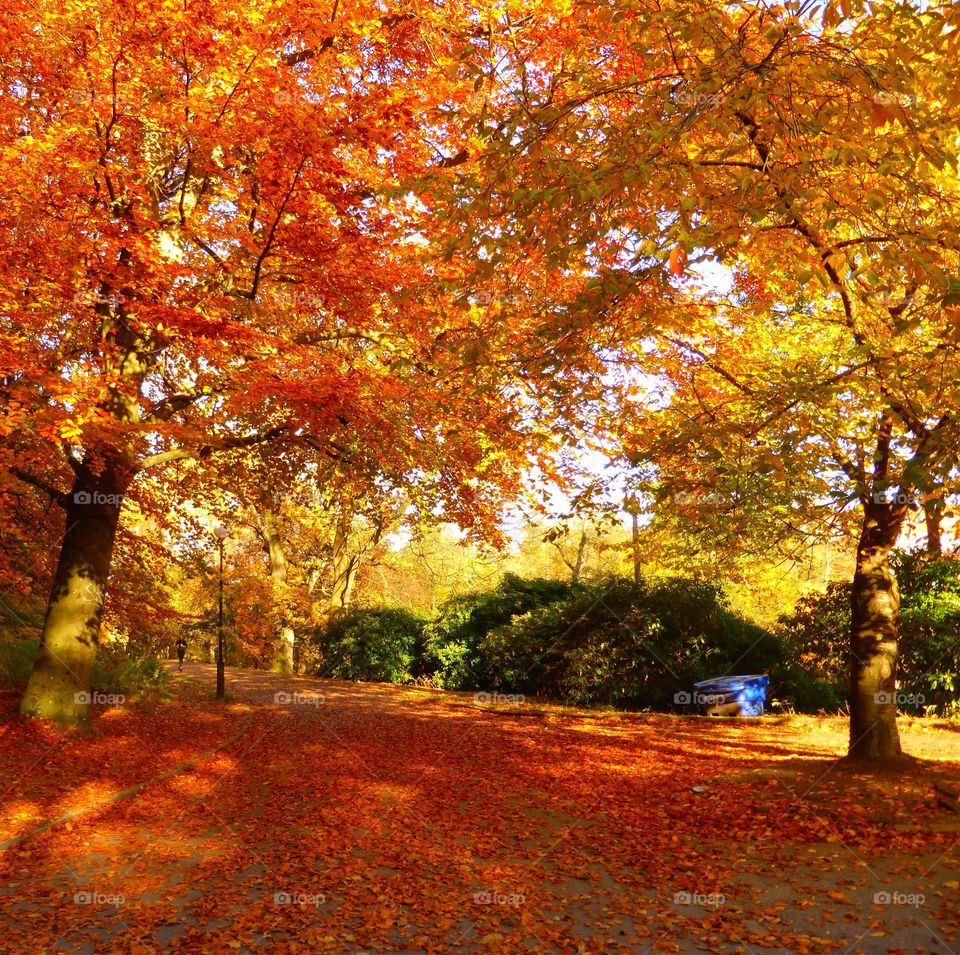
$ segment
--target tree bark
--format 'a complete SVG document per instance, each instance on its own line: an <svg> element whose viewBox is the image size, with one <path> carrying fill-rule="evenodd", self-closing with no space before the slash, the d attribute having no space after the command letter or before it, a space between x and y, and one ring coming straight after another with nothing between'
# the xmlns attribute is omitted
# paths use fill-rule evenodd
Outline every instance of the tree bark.
<svg viewBox="0 0 960 955"><path fill-rule="evenodd" d="M938 557L942 555L941 520L940 500L928 498L924 500L924 507L926 534L926 547L927 553Z"/></svg>
<svg viewBox="0 0 960 955"><path fill-rule="evenodd" d="M281 673L290 674L294 672L294 655L295 634L287 616L286 601L286 584L288 573L288 565L283 548L283 543L277 526L276 515L269 506L264 505L261 512L264 536L267 546L271 569L271 576L275 585L275 596L279 597L280 605L280 619L275 658L275 665Z"/></svg>
<svg viewBox="0 0 960 955"><path fill-rule="evenodd" d="M852 611L850 677L850 724L849 759L893 759L902 753L896 720L896 684L900 619L900 600L897 582L890 566L890 555L902 528L905 510L904 505L871 500L864 505L864 514L852 590Z"/></svg>
<svg viewBox="0 0 960 955"><path fill-rule="evenodd" d="M25 716L51 719L63 724L81 725L88 721L93 669L122 498L133 475L119 464L108 465L100 475L94 475L82 464L77 466L73 490L65 502L66 528L42 632L39 652L21 702L20 713Z"/></svg>
<svg viewBox="0 0 960 955"><path fill-rule="evenodd" d="M578 544L577 554L574 565L571 569L571 585L576 586L580 581L588 538L586 530L582 529Z"/></svg>
<svg viewBox="0 0 960 955"><path fill-rule="evenodd" d="M362 561L364 552L378 543L383 531L379 527L369 542L356 539L354 533L354 515L352 511L341 505L336 524L331 554L331 587L327 610L327 619L331 621L351 605L356 581L356 576Z"/></svg>
<svg viewBox="0 0 960 955"><path fill-rule="evenodd" d="M334 560L332 590L330 595L328 616L332 619L347 609L351 604L354 590L359 559L356 555L342 554Z"/></svg>

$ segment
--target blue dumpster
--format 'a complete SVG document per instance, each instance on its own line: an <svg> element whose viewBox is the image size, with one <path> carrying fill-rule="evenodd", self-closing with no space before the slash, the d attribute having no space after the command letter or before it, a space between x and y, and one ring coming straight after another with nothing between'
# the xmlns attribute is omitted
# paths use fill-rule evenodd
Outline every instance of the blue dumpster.
<svg viewBox="0 0 960 955"><path fill-rule="evenodd" d="M695 684L695 700L703 704L707 715L712 716L740 716L751 717L763 715L768 681L768 676L764 674L726 676L702 681Z"/></svg>

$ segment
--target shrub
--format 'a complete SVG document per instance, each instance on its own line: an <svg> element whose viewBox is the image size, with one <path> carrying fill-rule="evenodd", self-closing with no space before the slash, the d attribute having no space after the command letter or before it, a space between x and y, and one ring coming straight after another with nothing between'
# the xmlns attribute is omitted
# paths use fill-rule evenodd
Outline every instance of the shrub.
<svg viewBox="0 0 960 955"><path fill-rule="evenodd" d="M840 684L824 680L796 666L789 663L772 671L768 699L773 706L801 713L821 713L834 714L843 709L846 699L846 687Z"/></svg>
<svg viewBox="0 0 960 955"><path fill-rule="evenodd" d="M905 692L923 697L925 704L938 714L949 715L958 709L960 658L960 561L949 558L933 559L921 550L896 554L894 561L901 596L901 630L898 686ZM832 584L824 594L812 594L800 601L793 613L781 621L781 633L793 673L805 673L823 682L840 701L847 697L849 632L851 623L850 584ZM787 693L803 694L799 685Z"/></svg>
<svg viewBox="0 0 960 955"><path fill-rule="evenodd" d="M437 619L425 628L423 670L433 676L436 685L456 689L482 689L491 685L488 655L483 652L482 645L488 633L498 627L507 624L516 616L546 608L570 594L570 586L558 581L545 579L525 579L507 573L497 587L488 592L468 594L451 599L443 606Z"/></svg>
<svg viewBox="0 0 960 955"><path fill-rule="evenodd" d="M413 666L420 655L425 618L414 612L400 607L389 607L376 609L350 609L337 616L328 626L316 631L314 645L319 654L319 661L313 667L314 672L325 677L374 682L406 682L411 679Z"/></svg>
<svg viewBox="0 0 960 955"><path fill-rule="evenodd" d="M11 690L21 691L26 687L39 646L39 639L21 639L4 637L0 642L0 688Z"/></svg>
<svg viewBox="0 0 960 955"><path fill-rule="evenodd" d="M672 706L675 693L692 688L693 682L725 673L763 671L778 663L782 656L778 642L770 633L733 615L724 605L718 588L707 582L690 579L673 580L651 587L619 577L572 590L567 600L540 612L527 614L490 633L482 646L497 686L509 691L544 695L579 705L666 709Z"/></svg>
<svg viewBox="0 0 960 955"><path fill-rule="evenodd" d="M132 654L119 645L107 644L99 648L94 666L92 684L95 691L112 694L121 694L129 700L169 697L168 687L169 677L159 662L153 657L137 653ZM39 646L39 639L0 641L0 687L20 692L26 687Z"/></svg>
<svg viewBox="0 0 960 955"><path fill-rule="evenodd" d="M93 690L108 694L121 694L128 700L152 700L169 698L169 676L158 660L151 656L116 645L106 644L98 650L93 672Z"/></svg>

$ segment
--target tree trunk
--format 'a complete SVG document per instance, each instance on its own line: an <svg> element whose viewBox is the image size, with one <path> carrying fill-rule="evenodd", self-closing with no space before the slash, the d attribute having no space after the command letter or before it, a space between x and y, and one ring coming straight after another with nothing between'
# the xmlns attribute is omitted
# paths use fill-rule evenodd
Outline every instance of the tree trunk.
<svg viewBox="0 0 960 955"><path fill-rule="evenodd" d="M632 549L633 581L636 586L640 586L642 579L640 552L640 544L639 521L636 503L634 500L634 508L631 512Z"/></svg>
<svg viewBox="0 0 960 955"><path fill-rule="evenodd" d="M93 667L123 494L129 484L130 476L121 466L109 467L101 475L93 475L82 465L77 468L73 491L66 501L66 528L43 628L39 652L19 709L24 716L52 719L63 724L79 725L88 722Z"/></svg>
<svg viewBox="0 0 960 955"><path fill-rule="evenodd" d="M588 536L586 530L582 529L578 544L578 548L576 560L571 576L571 584L575 586L579 583L581 578L588 540Z"/></svg>
<svg viewBox="0 0 960 955"><path fill-rule="evenodd" d="M927 541L926 546L927 553L938 557L942 555L941 529L941 513L940 506L942 502L938 499L932 499L928 497L924 501L925 524Z"/></svg>
<svg viewBox="0 0 960 955"><path fill-rule="evenodd" d="M331 586L327 609L327 619L331 621L351 605L356 578L361 559L357 546L357 542L352 539L353 521L353 514L342 507L337 520L331 555Z"/></svg>
<svg viewBox="0 0 960 955"><path fill-rule="evenodd" d="M334 576L329 604L329 615L331 620L348 608L351 604L354 591L359 560L355 555L343 555L334 563Z"/></svg>
<svg viewBox="0 0 960 955"><path fill-rule="evenodd" d="M853 582L850 672L850 726L849 759L891 759L901 755L901 749L896 720L896 678L900 621L900 600L897 582L890 566L890 554L900 533L905 511L902 505L870 500L864 507L863 525L857 553L856 570Z"/></svg>
<svg viewBox="0 0 960 955"><path fill-rule="evenodd" d="M288 574L288 566L274 511L265 504L262 508L262 522L271 568L271 574L275 587L275 598L279 598L280 608L280 619L274 665L281 673L290 674L294 672L294 651L295 635L288 618L286 583Z"/></svg>

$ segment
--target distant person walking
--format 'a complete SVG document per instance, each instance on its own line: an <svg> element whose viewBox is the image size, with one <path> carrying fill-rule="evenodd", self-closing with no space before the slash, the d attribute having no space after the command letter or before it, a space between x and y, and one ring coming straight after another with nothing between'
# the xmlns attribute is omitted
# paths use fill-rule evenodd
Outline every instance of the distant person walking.
<svg viewBox="0 0 960 955"><path fill-rule="evenodd" d="M186 640L182 636L177 640L176 647L177 654L179 661L179 671L182 672L185 653L187 646Z"/></svg>

